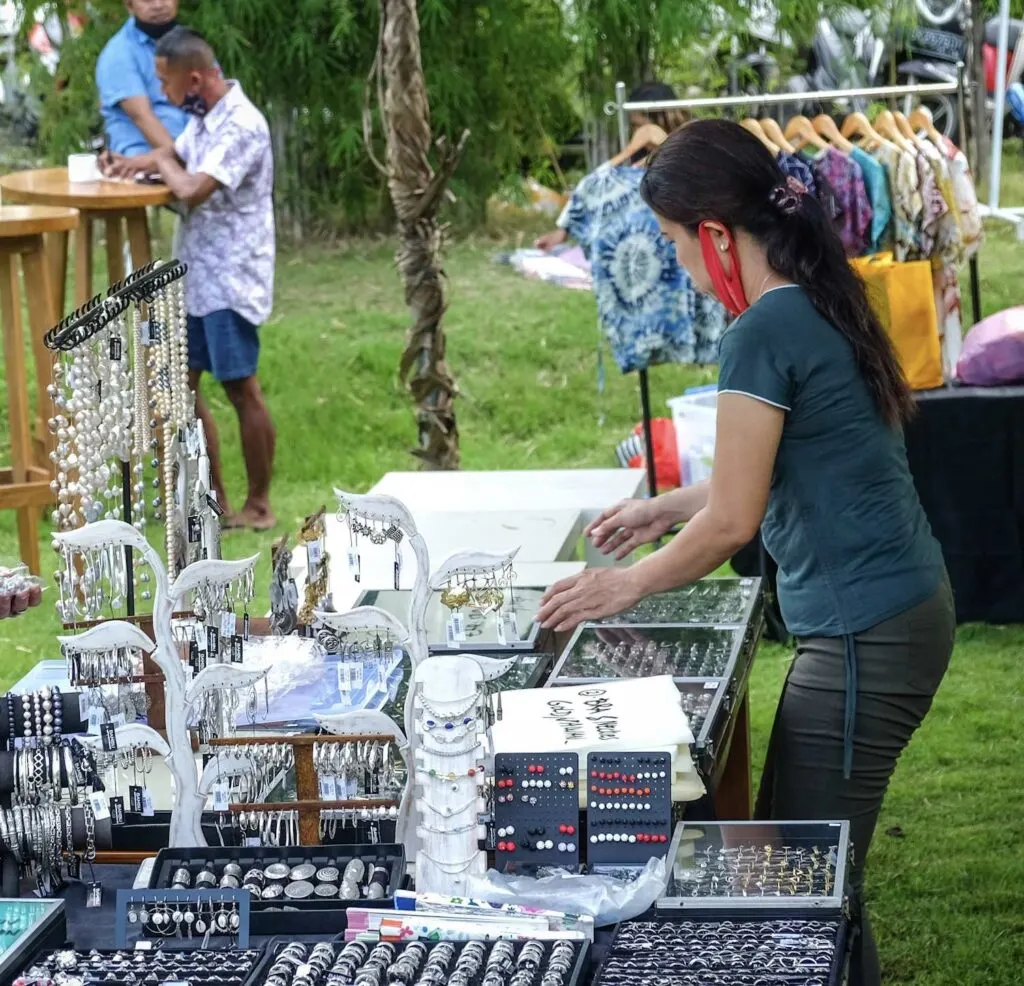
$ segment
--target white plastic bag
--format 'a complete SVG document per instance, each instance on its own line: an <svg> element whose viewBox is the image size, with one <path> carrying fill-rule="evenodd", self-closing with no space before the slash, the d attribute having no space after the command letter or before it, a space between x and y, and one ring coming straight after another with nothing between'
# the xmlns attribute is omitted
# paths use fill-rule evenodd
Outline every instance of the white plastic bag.
<svg viewBox="0 0 1024 986"><path fill-rule="evenodd" d="M632 919L647 911L666 890L669 870L666 859L653 857L633 881L625 881L609 876L593 874L575 874L562 870L553 870L540 877L502 874L492 869L482 876L467 877L466 896L481 898L496 904L518 904L546 909L593 916L596 926L601 927Z"/></svg>

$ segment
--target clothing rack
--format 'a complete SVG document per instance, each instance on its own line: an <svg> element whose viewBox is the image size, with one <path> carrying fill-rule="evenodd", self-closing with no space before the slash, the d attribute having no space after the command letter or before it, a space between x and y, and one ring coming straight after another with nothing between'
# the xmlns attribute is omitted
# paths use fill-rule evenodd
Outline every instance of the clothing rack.
<svg viewBox="0 0 1024 986"><path fill-rule="evenodd" d="M894 100L900 97L946 94L957 94L957 114L964 153L969 155L965 114L965 72L963 63L957 63L957 82L871 87L852 89L822 90L794 93L774 93L718 97L702 97L664 101L628 102L626 84L618 81L615 88L615 100L604 106L605 115L617 117L620 148L625 149L629 139L628 115L633 112L643 113L682 110L739 108L752 105L781 106L802 103L826 103L854 100ZM638 370L649 497L657 496L657 479L654 459L648 370ZM978 322L981 312L980 289L977 260L975 255L969 262L973 321Z"/></svg>

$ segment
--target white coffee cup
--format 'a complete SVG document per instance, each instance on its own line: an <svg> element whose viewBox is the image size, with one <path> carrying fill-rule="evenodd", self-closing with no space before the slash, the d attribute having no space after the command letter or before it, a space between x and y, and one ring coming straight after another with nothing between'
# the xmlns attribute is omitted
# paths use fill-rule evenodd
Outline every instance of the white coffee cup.
<svg viewBox="0 0 1024 986"><path fill-rule="evenodd" d="M67 165L69 182L74 183L85 183L98 181L102 177L99 168L98 155L94 153L69 154Z"/></svg>

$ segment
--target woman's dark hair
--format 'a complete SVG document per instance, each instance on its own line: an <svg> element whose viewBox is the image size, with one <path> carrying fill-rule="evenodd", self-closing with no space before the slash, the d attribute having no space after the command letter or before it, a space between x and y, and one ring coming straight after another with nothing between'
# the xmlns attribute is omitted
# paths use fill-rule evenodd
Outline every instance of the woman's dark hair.
<svg viewBox="0 0 1024 986"><path fill-rule="evenodd" d="M628 101L640 103L674 101L678 98L673 88L665 83L654 81L641 83L629 93ZM639 111L668 134L673 133L689 120L689 115L684 111L678 110L656 111L646 111Z"/></svg>
<svg viewBox="0 0 1024 986"><path fill-rule="evenodd" d="M695 120L673 134L651 157L641 185L641 195L654 212L696 234L701 221L718 221L730 229L746 231L763 247L772 270L803 288L818 312L846 338L882 416L893 427L911 418L916 406L888 336L868 303L863 283L848 262L842 242L820 203L812 194L802 194L795 205L780 208L778 190L788 180L767 148L742 126L722 119Z"/></svg>

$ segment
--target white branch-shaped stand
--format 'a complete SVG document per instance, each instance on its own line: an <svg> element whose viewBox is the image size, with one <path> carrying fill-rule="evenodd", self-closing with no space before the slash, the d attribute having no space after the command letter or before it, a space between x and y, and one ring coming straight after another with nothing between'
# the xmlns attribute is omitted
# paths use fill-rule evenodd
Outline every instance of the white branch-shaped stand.
<svg viewBox="0 0 1024 986"><path fill-rule="evenodd" d="M136 550L150 567L155 580L153 623L157 644L152 658L164 675L167 744L166 757L174 783L174 805L170 823L169 847L201 847L207 845L200 825L206 797L201 790L189 732L190 706L205 692L222 684L238 687L241 677L254 674L231 666L231 676L210 676L197 686L199 675L188 689L184 669L172 631L172 616L176 603L187 593L205 585L225 585L251 571L259 556L239 561L204 560L189 566L169 585L165 565L144 536L132 526L121 521L103 520L63 534L54 535L55 544L61 548L79 551L116 546L128 546ZM84 635L74 638L80 647ZM123 728L141 729L149 727L132 726Z"/></svg>
<svg viewBox="0 0 1024 986"><path fill-rule="evenodd" d="M93 627L78 635L58 636L58 642L67 650L79 652L94 650L101 651L123 648L135 648L150 654L157 646L139 627L126 621L110 620Z"/></svg>
<svg viewBox="0 0 1024 986"><path fill-rule="evenodd" d="M166 740L153 728L139 723L131 723L117 727L117 737L119 748L130 747L147 747L164 758L168 758L171 753L171 749ZM97 752L103 752L101 736L88 735L81 738L81 744Z"/></svg>
<svg viewBox="0 0 1024 986"><path fill-rule="evenodd" d="M215 784L221 780L228 780L235 777L248 776L254 772L254 761L252 756L247 753L219 751L210 761L204 769L199 782L199 791L204 800L210 795Z"/></svg>

